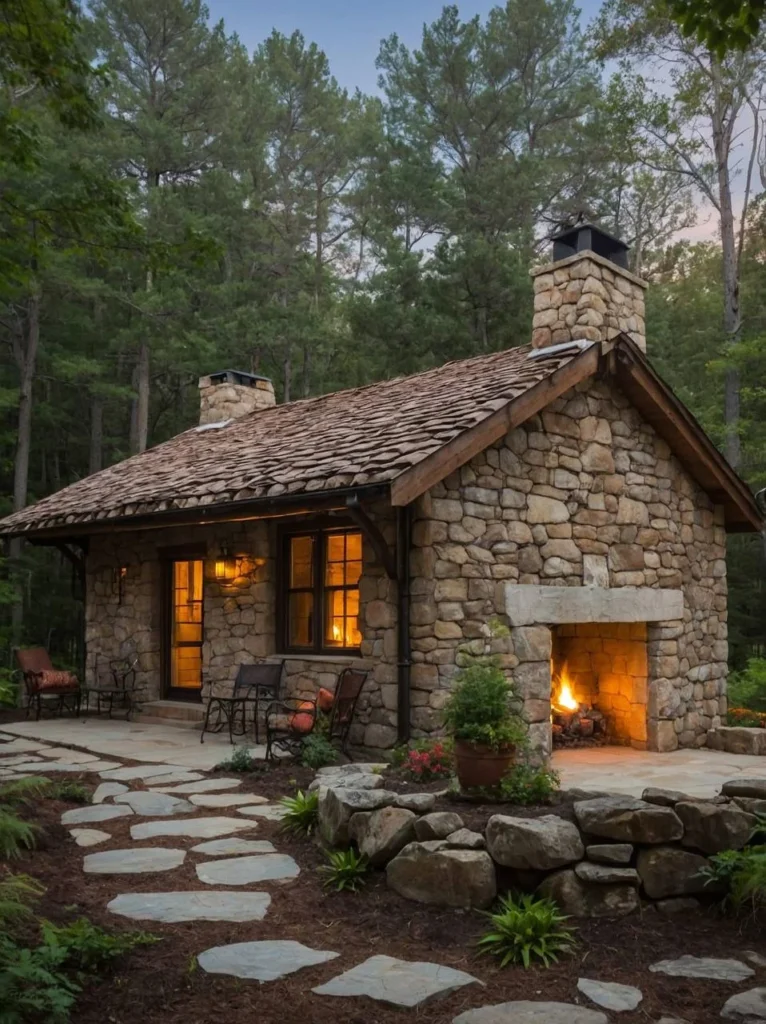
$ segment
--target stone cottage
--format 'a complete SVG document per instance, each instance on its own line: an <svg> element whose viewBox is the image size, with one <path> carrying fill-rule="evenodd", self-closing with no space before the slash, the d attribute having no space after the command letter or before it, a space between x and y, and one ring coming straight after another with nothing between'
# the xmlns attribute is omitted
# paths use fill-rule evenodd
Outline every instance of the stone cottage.
<svg viewBox="0 0 766 1024"><path fill-rule="evenodd" d="M643 282L625 269L625 245L585 224L555 240L552 264L534 269L534 326L531 344L452 363L419 374L279 406L269 380L229 370L200 379L201 422L169 441L86 478L1 521L0 532L62 547L82 565L85 579L87 680L127 649L138 655L142 680L158 707L173 699L180 710L231 688L238 666L256 659L284 659L286 693L296 695L333 687L342 668L360 664L369 670L351 742L381 752L406 739L439 732L443 706L462 659L491 645L512 677L540 757L551 751L552 710L596 709L614 741L658 751L703 745L726 711L727 637L726 532L759 530L763 524L752 494L646 359ZM507 635L489 636L495 619L508 626Z"/></svg>

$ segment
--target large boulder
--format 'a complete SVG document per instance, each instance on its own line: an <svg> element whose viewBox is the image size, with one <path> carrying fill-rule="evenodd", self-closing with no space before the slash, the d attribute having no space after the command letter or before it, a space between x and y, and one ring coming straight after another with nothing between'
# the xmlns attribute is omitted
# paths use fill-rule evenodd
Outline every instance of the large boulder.
<svg viewBox="0 0 766 1024"><path fill-rule="evenodd" d="M586 856L588 860L596 863L612 865L628 865L632 859L634 847L630 844L613 843L615 844L594 844L586 847Z"/></svg>
<svg viewBox="0 0 766 1024"><path fill-rule="evenodd" d="M383 776L370 773L347 773L342 775L318 776L310 783L308 788L309 792L320 791L325 788L367 790L381 789L384 785Z"/></svg>
<svg viewBox="0 0 766 1024"><path fill-rule="evenodd" d="M485 838L481 833L470 830L466 828L461 828L447 836L446 842L453 847L473 849L484 849L486 846Z"/></svg>
<svg viewBox="0 0 766 1024"><path fill-rule="evenodd" d="M358 812L351 817L348 828L350 838L354 839L361 854L365 855L372 866L384 866L408 844L414 840L414 830L413 826L417 816L412 811L390 806L369 812Z"/></svg>
<svg viewBox="0 0 766 1024"><path fill-rule="evenodd" d="M463 908L486 908L494 901L497 892L494 863L485 851L464 849L442 848L441 840L427 843L409 843L386 867L388 885L395 891L406 898L422 903Z"/></svg>
<svg viewBox="0 0 766 1024"><path fill-rule="evenodd" d="M701 855L675 847L659 846L639 851L637 862L637 869L645 892L651 899L663 899L669 897L688 896L705 891L705 878L700 872L708 865L708 861Z"/></svg>
<svg viewBox="0 0 766 1024"><path fill-rule="evenodd" d="M408 794L398 793L396 801L396 806L410 810L418 814L426 814L432 811L436 803L436 794L430 793L414 793Z"/></svg>
<svg viewBox="0 0 766 1024"><path fill-rule="evenodd" d="M362 811L370 811L395 804L397 794L384 790L361 790L323 787L320 791L318 810L319 832L324 842L331 847L346 847L349 842L348 828L351 817L356 813Z"/></svg>
<svg viewBox="0 0 766 1024"><path fill-rule="evenodd" d="M729 797L741 797L759 799L766 799L766 778L757 778L753 779L736 779L725 782L722 787L722 795Z"/></svg>
<svg viewBox="0 0 766 1024"><path fill-rule="evenodd" d="M581 830L589 835L625 842L648 844L662 844L680 839L684 831L683 824L674 809L622 795L612 795L574 803L574 812Z"/></svg>
<svg viewBox="0 0 766 1024"><path fill-rule="evenodd" d="M418 841L422 841L444 839L452 833L464 827L463 822L458 814L451 812L433 812L421 817L415 824L415 834Z"/></svg>
<svg viewBox="0 0 766 1024"><path fill-rule="evenodd" d="M522 818L503 815L493 815L488 822L486 830L486 840L489 853L498 864L516 869L551 870L580 860L584 854L584 847L578 830L574 824L554 815L547 815L537 818Z"/></svg>
<svg viewBox="0 0 766 1024"><path fill-rule="evenodd" d="M713 749L726 751L730 753L762 756L766 755L766 729L754 727L728 726L721 726L709 731L707 735L707 746Z"/></svg>
<svg viewBox="0 0 766 1024"><path fill-rule="evenodd" d="M636 884L611 884L590 883L579 878L573 869L564 869L547 876L537 889L539 895L552 898L564 913L576 917L622 917L639 909L640 903Z"/></svg>
<svg viewBox="0 0 766 1024"><path fill-rule="evenodd" d="M674 807L677 802L689 799L688 795L682 792L658 787L647 787L643 792L641 798L643 801L664 806Z"/></svg>
<svg viewBox="0 0 766 1024"><path fill-rule="evenodd" d="M707 854L713 854L729 849L739 849L746 845L756 820L734 804L718 804L702 801L679 802L674 809L684 825L683 845L698 849Z"/></svg>

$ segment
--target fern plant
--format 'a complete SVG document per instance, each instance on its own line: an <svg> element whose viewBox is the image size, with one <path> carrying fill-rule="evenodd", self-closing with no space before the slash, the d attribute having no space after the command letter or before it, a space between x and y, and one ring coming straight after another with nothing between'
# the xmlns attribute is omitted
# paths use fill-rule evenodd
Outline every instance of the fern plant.
<svg viewBox="0 0 766 1024"><path fill-rule="evenodd" d="M25 874L6 874L0 881L0 931L8 931L20 920L31 916L31 906L45 891L45 887L37 880Z"/></svg>
<svg viewBox="0 0 766 1024"><path fill-rule="evenodd" d="M70 1020L70 1012L81 989L79 984L65 973L65 965L68 954L66 948L44 945L31 949L18 946L11 937L0 933L0 1021L4 1024L32 1024L39 1021L48 1024L67 1024Z"/></svg>
<svg viewBox="0 0 766 1024"><path fill-rule="evenodd" d="M51 795L54 788L53 783L45 777L27 776L7 782L0 786L0 806L19 807L36 801Z"/></svg>
<svg viewBox="0 0 766 1024"><path fill-rule="evenodd" d="M325 876L324 886L333 888L337 891L358 891L365 883L369 865L366 857L357 853L354 848L345 850L327 852L328 865L319 866L318 871Z"/></svg>
<svg viewBox="0 0 766 1024"><path fill-rule="evenodd" d="M60 926L47 921L42 922L43 941L46 946L66 949L66 962L78 972L87 973L97 973L110 962L139 946L152 944L159 941L159 937L145 932L112 933L104 930L85 918L80 918L68 924Z"/></svg>
<svg viewBox="0 0 766 1024"><path fill-rule="evenodd" d="M533 961L538 961L547 967L558 960L559 955L571 952L575 944L574 933L564 926L569 917L561 914L554 901L528 894L516 899L510 895L500 898L500 910L488 914L492 927L479 941L481 951L500 958L500 965L504 967L510 963L521 964L527 969Z"/></svg>
<svg viewBox="0 0 766 1024"><path fill-rule="evenodd" d="M718 885L725 889L726 893L723 902L723 907L737 913L749 908L754 914L766 907L766 847L746 847L741 850L727 850L711 856L709 866L701 869L700 874L706 877L706 885Z"/></svg>
<svg viewBox="0 0 766 1024"><path fill-rule="evenodd" d="M284 812L281 822L281 828L285 831L297 834L310 835L314 830L318 821L318 809L319 795L317 791L305 793L299 790L294 797L285 797L280 802Z"/></svg>

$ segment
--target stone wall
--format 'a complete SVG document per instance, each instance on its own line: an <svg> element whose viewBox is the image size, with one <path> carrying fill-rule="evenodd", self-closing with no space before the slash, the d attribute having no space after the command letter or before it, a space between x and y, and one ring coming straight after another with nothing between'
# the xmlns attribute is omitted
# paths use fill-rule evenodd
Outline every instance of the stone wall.
<svg viewBox="0 0 766 1024"><path fill-rule="evenodd" d="M219 423L238 418L257 411L273 407L277 403L272 382L264 378L255 379L250 386L229 382L214 383L209 374L200 378L198 384L200 396L200 425Z"/></svg>
<svg viewBox="0 0 766 1024"><path fill-rule="evenodd" d="M146 687L145 700L161 699L162 561L163 549L201 544L206 546L204 592L203 695L230 692L239 664L282 655L276 644L276 571L277 527L274 521L262 520L243 523L93 536L87 560L86 595L86 677L89 684L108 675L108 662L134 649L139 657L139 684ZM332 690L343 667L360 666L369 670L350 742L370 748L389 748L396 743L396 587L380 567L370 546L363 542L364 571L360 583L360 619L363 637L360 656L285 655L285 693L290 696L311 696L322 686ZM214 559L222 547L239 558L240 576L224 584L213 578ZM391 544L394 538L393 514L379 507L371 512ZM121 587L118 580L121 567L124 571Z"/></svg>
<svg viewBox="0 0 766 1024"><path fill-rule="evenodd" d="M481 653L487 643L488 621L505 613L505 585L629 587L675 589L683 593L683 617L648 624L647 747L658 750L704 745L707 731L719 725L726 710L727 643L725 537L723 515L672 456L669 448L612 383L589 379L437 485L418 501L414 528L412 632L413 641L412 724L416 735L428 735L441 729L441 713L456 671L469 652ZM510 638L489 641L512 676L524 704L533 745L544 753L549 750L551 631L543 624L513 628Z"/></svg>

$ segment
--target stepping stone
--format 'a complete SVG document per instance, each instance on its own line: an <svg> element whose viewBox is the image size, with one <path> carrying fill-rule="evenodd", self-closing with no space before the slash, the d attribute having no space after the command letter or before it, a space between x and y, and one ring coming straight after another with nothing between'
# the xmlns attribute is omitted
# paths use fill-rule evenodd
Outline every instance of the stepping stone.
<svg viewBox="0 0 766 1024"><path fill-rule="evenodd" d="M86 806L72 809L63 813L61 819L62 825L73 825L93 823L124 817L133 816L133 811L129 808L103 804Z"/></svg>
<svg viewBox="0 0 766 1024"><path fill-rule="evenodd" d="M189 783L203 780L204 776L196 772L186 770L175 772L160 777L162 782L166 785Z"/></svg>
<svg viewBox="0 0 766 1024"><path fill-rule="evenodd" d="M296 877L300 870L298 865L293 858L285 854L276 853L251 856L244 856L198 864L195 869L198 877L204 884L236 886L269 881L285 881Z"/></svg>
<svg viewBox="0 0 766 1024"><path fill-rule="evenodd" d="M580 978L577 987L588 999L607 1010L620 1011L632 1011L639 1005L643 998L642 992L635 987L611 982L603 982L596 980Z"/></svg>
<svg viewBox="0 0 766 1024"><path fill-rule="evenodd" d="M443 997L466 985L480 982L470 974L430 962L410 962L383 955L376 955L324 984L311 990L317 994L344 997L358 997L363 996L400 1007L409 1008L419 1006L437 997Z"/></svg>
<svg viewBox="0 0 766 1024"><path fill-rule="evenodd" d="M752 950L748 950L746 951L742 951L742 956L753 966L757 968L762 968L766 967L766 957Z"/></svg>
<svg viewBox="0 0 766 1024"><path fill-rule="evenodd" d="M241 814L254 817L262 817L271 820L280 820L287 813L285 808L278 804L264 803L266 804L255 806L247 806L238 808L238 813Z"/></svg>
<svg viewBox="0 0 766 1024"><path fill-rule="evenodd" d="M116 769L119 763L112 761L95 761L86 765L65 763L58 761L34 761L14 766L14 770L18 772L37 773L74 773L81 774L86 771L102 771L108 769Z"/></svg>
<svg viewBox="0 0 766 1024"><path fill-rule="evenodd" d="M753 970L740 961L733 959L699 958L690 955L686 955L676 960L664 960L653 964L648 968L651 972L664 974L673 977L697 978L736 982L743 981L755 974Z"/></svg>
<svg viewBox="0 0 766 1024"><path fill-rule="evenodd" d="M85 764L100 760L98 755L69 748L63 747L50 748L45 752L47 758L54 758L60 762L72 764Z"/></svg>
<svg viewBox="0 0 766 1024"><path fill-rule="evenodd" d="M194 813L195 808L190 802L182 798L164 794L154 793L146 791L136 791L115 796L115 804L128 804L136 814L143 816L160 817L167 815Z"/></svg>
<svg viewBox="0 0 766 1024"><path fill-rule="evenodd" d="M721 1012L721 1016L725 1019L739 1021L743 1024L754 1024L759 1021L766 1020L766 988L760 987L736 995L727 1000Z"/></svg>
<svg viewBox="0 0 766 1024"><path fill-rule="evenodd" d="M169 775L173 773L184 773L188 771L182 766L159 764L146 764L142 765L115 767L111 770L101 772L101 777L106 781L130 781L138 779L146 779Z"/></svg>
<svg viewBox="0 0 766 1024"><path fill-rule="evenodd" d="M0 750L4 754L12 752L47 752L49 748L47 744L37 741L24 739L20 738L4 739L0 745Z"/></svg>
<svg viewBox="0 0 766 1024"><path fill-rule="evenodd" d="M272 899L267 893L197 891L154 893L135 893L119 895L106 906L113 913L132 919L169 923L196 921L217 921L240 922L261 921L265 916Z"/></svg>
<svg viewBox="0 0 766 1024"><path fill-rule="evenodd" d="M186 836L194 838L214 838L239 831L251 831L254 827L253 823L230 817L209 816L209 817L176 819L147 822L131 826L131 837L135 840L146 839L161 836Z"/></svg>
<svg viewBox="0 0 766 1024"><path fill-rule="evenodd" d="M452 1024L609 1024L607 1016L599 1011L583 1008L573 1004L555 1002L513 1001L466 1011L453 1019Z"/></svg>
<svg viewBox="0 0 766 1024"><path fill-rule="evenodd" d="M0 769L0 778L8 778L10 779L19 777L16 772L15 772L10 769Z"/></svg>
<svg viewBox="0 0 766 1024"><path fill-rule="evenodd" d="M187 853L181 849L145 847L113 850L90 854L84 858L83 869L86 873L111 874L123 874L150 873L175 869L183 863Z"/></svg>
<svg viewBox="0 0 766 1024"><path fill-rule="evenodd" d="M307 967L322 963L340 956L336 952L313 949L293 940L269 940L238 943L210 948L197 956L200 967L208 973L225 974L264 982L276 980Z"/></svg>
<svg viewBox="0 0 766 1024"><path fill-rule="evenodd" d="M32 755L23 753L19 753L14 755L0 756L0 767L5 768L13 767L15 765L35 762L44 760L45 759Z"/></svg>
<svg viewBox="0 0 766 1024"><path fill-rule="evenodd" d="M250 840L233 837L208 841L192 847L190 852L213 856L247 854L255 854L276 853L276 849L271 842L266 841Z"/></svg>
<svg viewBox="0 0 766 1024"><path fill-rule="evenodd" d="M268 804L267 798L252 794L244 793L240 794L232 793L212 794L197 794L189 796L191 803L196 806L218 808L243 805Z"/></svg>
<svg viewBox="0 0 766 1024"><path fill-rule="evenodd" d="M75 828L70 830L70 835L72 835L79 847L88 847L98 845L111 839L111 835L103 830L80 828Z"/></svg>
<svg viewBox="0 0 766 1024"><path fill-rule="evenodd" d="M92 804L100 804L110 797L129 792L129 788L121 783L117 782L101 782L98 786L92 796Z"/></svg>
<svg viewBox="0 0 766 1024"><path fill-rule="evenodd" d="M223 778L211 779L204 779L200 777L199 781L189 781L180 785L168 786L167 779L162 786L155 785L151 786L152 791L158 792L186 794L195 794L235 788L241 785L243 780Z"/></svg>

